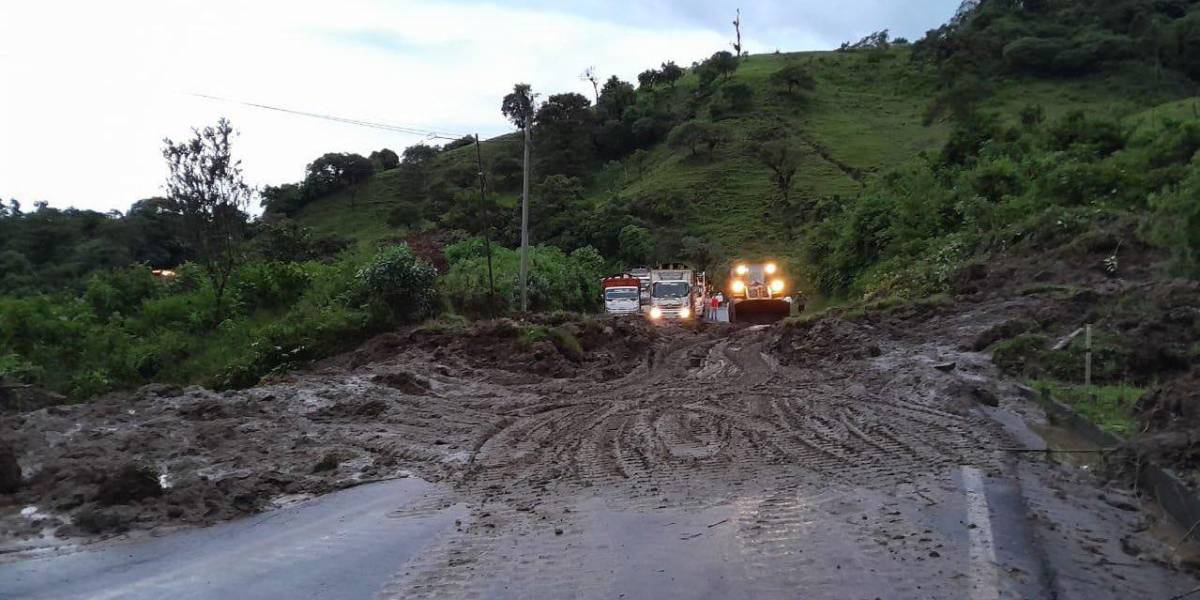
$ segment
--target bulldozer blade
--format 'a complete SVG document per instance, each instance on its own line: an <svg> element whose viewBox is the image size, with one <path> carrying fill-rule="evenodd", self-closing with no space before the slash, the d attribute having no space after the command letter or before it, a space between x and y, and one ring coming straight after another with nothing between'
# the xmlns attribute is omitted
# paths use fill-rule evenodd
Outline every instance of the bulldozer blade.
<svg viewBox="0 0 1200 600"><path fill-rule="evenodd" d="M773 323L788 317L791 311L791 304L781 299L751 299L738 302L731 309L731 321L735 323L764 324Z"/></svg>

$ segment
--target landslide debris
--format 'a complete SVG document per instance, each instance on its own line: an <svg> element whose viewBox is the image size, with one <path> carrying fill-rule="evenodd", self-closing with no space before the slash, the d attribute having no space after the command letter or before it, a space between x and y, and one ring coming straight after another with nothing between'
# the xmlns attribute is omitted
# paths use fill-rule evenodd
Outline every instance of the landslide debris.
<svg viewBox="0 0 1200 600"><path fill-rule="evenodd" d="M47 531L59 537L103 536L173 524L207 524L360 483L403 476L414 470L429 481L451 478L466 468L465 459L507 411L519 410L536 397L508 390L543 383L557 390L560 377L597 381L619 377L647 361L657 332L638 319L616 320L553 315L522 322L500 320L468 325L420 327L377 336L358 349L250 389L217 393L203 388L150 385L135 391L109 394L82 405L59 405L0 415L0 467L0 539L38 540Z"/></svg>

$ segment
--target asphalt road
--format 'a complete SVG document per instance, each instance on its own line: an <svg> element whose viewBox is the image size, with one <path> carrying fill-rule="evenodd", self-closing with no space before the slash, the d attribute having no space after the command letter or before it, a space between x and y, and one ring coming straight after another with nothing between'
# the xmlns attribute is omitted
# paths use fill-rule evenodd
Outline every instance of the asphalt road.
<svg viewBox="0 0 1200 600"><path fill-rule="evenodd" d="M203 529L186 530L139 542L101 544L79 552L0 565L0 598L89 599L239 598L244 599L311 598L348 599L371 598L401 566L442 537L466 511L461 506L447 505L432 485L412 478L360 486L287 508Z"/></svg>

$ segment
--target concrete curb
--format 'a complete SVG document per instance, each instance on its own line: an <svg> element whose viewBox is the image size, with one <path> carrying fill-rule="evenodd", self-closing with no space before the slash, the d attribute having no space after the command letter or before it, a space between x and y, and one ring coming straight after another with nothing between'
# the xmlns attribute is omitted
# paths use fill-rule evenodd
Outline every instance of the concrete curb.
<svg viewBox="0 0 1200 600"><path fill-rule="evenodd" d="M1200 522L1200 497L1186 486L1182 480L1171 471L1151 463L1142 464L1138 475L1138 484L1144 489L1150 491L1166 513L1180 525L1186 529ZM1068 428L1101 448L1117 448L1125 442L1120 437L1105 431L1079 414L1070 407L1055 400L1048 391L1044 391L1036 397L1052 423Z"/></svg>

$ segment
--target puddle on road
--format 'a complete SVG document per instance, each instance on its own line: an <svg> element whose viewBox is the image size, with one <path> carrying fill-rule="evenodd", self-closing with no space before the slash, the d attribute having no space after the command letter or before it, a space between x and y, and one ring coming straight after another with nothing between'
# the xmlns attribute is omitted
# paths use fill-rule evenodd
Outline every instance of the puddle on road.
<svg viewBox="0 0 1200 600"><path fill-rule="evenodd" d="M1152 498L1147 495L1142 495L1137 503L1142 513L1149 516L1149 527L1147 534L1171 549L1170 561L1176 565L1189 565L1200 568L1200 542L1196 537L1197 531L1192 531L1190 535L1185 526L1178 523L1163 511L1162 507ZM1065 450L1096 450L1100 448L1080 435L1062 427L1045 424L1030 424L1030 429L1042 437L1048 447ZM1095 473L1100 472L1106 467L1102 452L1061 452L1051 454L1055 461Z"/></svg>
<svg viewBox="0 0 1200 600"><path fill-rule="evenodd" d="M1087 471L1096 472L1103 469L1104 465L1103 453L1096 451L1100 448L1080 435L1059 426L1044 424L1030 423L1028 427L1044 440L1046 447L1061 450L1069 450L1073 452L1054 452L1050 453L1054 460L1062 463L1071 465Z"/></svg>

